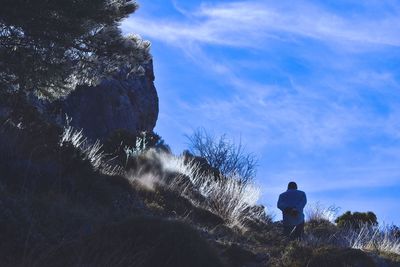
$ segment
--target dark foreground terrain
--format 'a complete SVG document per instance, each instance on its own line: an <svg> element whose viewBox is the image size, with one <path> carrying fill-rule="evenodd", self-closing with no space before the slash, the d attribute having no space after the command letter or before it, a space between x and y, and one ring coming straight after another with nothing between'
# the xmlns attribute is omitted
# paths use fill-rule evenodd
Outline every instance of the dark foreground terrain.
<svg viewBox="0 0 400 267"><path fill-rule="evenodd" d="M181 266L366 266L400 266L400 256L391 254L386 255L330 245L320 242L315 245L310 243L289 241L282 237L280 224L272 222L267 215L261 215L256 218L242 214L247 218L242 225L234 225L226 218L206 205L213 205L203 196L196 194L196 188L185 185L192 190L184 196L167 185L178 176L186 183L185 177L178 173L163 173L164 181L153 184L151 188L144 186L139 178L158 173L162 168L161 163L153 162L139 154L133 157L125 165L118 147L120 140L105 140L107 153L112 154L110 164L121 164L121 169L110 171L95 166L89 155L70 142L59 143L65 129L47 120L21 96L2 94L0 101L0 266ZM335 230L336 226L326 221L308 223L307 233L322 238ZM136 173L137 179L127 179L126 172Z"/></svg>

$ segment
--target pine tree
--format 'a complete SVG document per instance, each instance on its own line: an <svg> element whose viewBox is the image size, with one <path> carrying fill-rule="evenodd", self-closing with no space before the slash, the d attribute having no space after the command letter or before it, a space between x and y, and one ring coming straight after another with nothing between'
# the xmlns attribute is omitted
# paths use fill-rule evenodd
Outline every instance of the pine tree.
<svg viewBox="0 0 400 267"><path fill-rule="evenodd" d="M150 44L135 35L124 37L118 27L121 20L135 11L138 7L136 3L128 0L0 0L0 90L7 89L23 91L34 91L40 95L52 98L67 94L78 84L84 84L95 85L103 78L113 75L123 68L132 72L141 71L141 65L150 59L149 49Z"/></svg>

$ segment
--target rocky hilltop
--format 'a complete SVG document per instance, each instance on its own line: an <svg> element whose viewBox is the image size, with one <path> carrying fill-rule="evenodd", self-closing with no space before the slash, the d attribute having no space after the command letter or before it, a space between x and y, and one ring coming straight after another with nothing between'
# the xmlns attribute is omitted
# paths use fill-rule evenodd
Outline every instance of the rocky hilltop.
<svg viewBox="0 0 400 267"><path fill-rule="evenodd" d="M117 77L104 80L97 86L92 87L88 86L80 86L65 99L52 102L40 102L36 101L39 108L50 120L64 126L67 122L67 116L70 120L70 125L83 130L84 135L91 139L98 139L103 140L116 130L125 130L132 133L136 133L144 131L152 131L155 127L159 112L157 91L154 85L154 74L152 60L144 66L144 75L131 75L126 78L124 71Z"/></svg>

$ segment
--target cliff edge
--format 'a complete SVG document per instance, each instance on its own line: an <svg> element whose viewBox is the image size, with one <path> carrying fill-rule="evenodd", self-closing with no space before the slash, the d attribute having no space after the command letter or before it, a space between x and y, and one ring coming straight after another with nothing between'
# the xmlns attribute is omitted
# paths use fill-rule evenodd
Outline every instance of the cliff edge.
<svg viewBox="0 0 400 267"><path fill-rule="evenodd" d="M144 66L144 72L141 76L137 74L128 76L123 72L117 77L111 78L104 80L97 86L92 87L88 86L80 86L63 100L58 100L51 103L42 103L40 108L50 119L60 125L66 125L68 116L70 125L83 130L84 135L93 140L98 139L102 140L106 138L114 131L122 129L132 133L138 133L144 131L152 131L156 124L159 112L157 91L154 85L154 74L152 60Z"/></svg>

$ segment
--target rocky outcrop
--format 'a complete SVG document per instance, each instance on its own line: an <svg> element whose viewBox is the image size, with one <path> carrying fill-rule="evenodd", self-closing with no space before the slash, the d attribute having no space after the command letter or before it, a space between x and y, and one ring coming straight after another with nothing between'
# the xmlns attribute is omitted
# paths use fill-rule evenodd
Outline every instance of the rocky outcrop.
<svg viewBox="0 0 400 267"><path fill-rule="evenodd" d="M65 99L46 104L40 108L43 111L54 121L60 124L66 124L66 115L71 119L70 125L83 130L85 136L91 139L104 139L116 130L124 129L132 133L137 133L143 131L152 131L155 127L158 115L158 98L154 82L153 64L150 61L145 67L144 75L131 75L131 77L123 78L123 71L120 76L102 81L99 85L94 87L84 86L80 86Z"/></svg>

